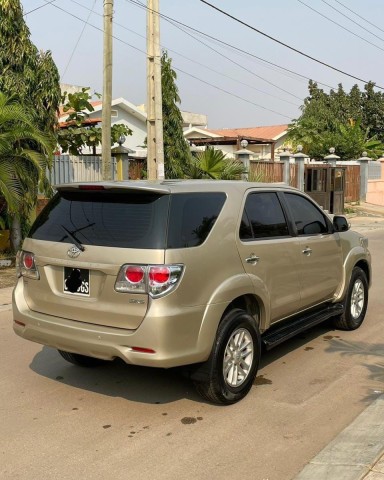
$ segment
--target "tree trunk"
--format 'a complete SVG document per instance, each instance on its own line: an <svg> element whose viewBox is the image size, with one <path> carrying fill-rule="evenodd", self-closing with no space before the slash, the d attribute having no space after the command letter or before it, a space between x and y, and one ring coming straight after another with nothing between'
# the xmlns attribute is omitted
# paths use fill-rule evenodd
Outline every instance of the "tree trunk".
<svg viewBox="0 0 384 480"><path fill-rule="evenodd" d="M11 241L11 247L14 252L17 252L20 248L22 239L20 218L16 215L12 217L11 233L10 237Z"/></svg>

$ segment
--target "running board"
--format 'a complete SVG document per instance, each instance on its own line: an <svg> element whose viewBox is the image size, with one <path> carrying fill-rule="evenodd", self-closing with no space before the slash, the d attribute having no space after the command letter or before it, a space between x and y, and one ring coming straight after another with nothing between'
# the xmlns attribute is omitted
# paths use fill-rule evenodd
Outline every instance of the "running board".
<svg viewBox="0 0 384 480"><path fill-rule="evenodd" d="M283 342L308 329L334 316L341 315L344 310L343 304L329 304L324 308L315 310L293 319L286 320L283 324L272 327L265 332L262 336L262 342L267 350L269 350Z"/></svg>

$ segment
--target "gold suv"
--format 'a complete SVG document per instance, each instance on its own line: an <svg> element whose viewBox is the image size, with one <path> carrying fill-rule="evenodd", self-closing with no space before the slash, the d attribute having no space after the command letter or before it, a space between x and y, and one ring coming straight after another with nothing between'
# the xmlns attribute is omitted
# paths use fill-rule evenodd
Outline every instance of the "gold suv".
<svg viewBox="0 0 384 480"><path fill-rule="evenodd" d="M367 239L349 229L346 219L340 216L330 217L306 195L282 184L266 184L231 181L174 181L154 182L141 181L60 185L57 193L36 220L18 255L18 281L13 294L14 331L21 337L56 348L65 359L80 366L89 366L119 357L129 364L166 368L185 365L199 392L214 403L231 404L243 398L250 389L257 371L262 347L269 349L311 326L331 318L337 327L350 330L360 327L366 312L371 272Z"/></svg>

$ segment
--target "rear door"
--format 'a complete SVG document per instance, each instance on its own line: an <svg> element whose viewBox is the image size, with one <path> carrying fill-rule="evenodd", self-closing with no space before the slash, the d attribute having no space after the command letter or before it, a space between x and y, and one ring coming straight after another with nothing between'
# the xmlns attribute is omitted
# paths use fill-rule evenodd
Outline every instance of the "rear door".
<svg viewBox="0 0 384 480"><path fill-rule="evenodd" d="M333 298L336 291L342 280L342 254L339 234L334 232L331 223L322 210L309 199L298 193L291 193L285 192L284 196L294 221L300 245L300 260L297 266L299 274L302 300L301 307L307 308Z"/></svg>
<svg viewBox="0 0 384 480"><path fill-rule="evenodd" d="M292 237L279 199L275 192L250 192L246 199L243 211L238 240L238 248L245 271L249 274L258 290L262 284L270 300L271 322L273 322L297 312L301 304L299 277L298 273L299 251L297 237Z"/></svg>
<svg viewBox="0 0 384 480"><path fill-rule="evenodd" d="M30 309L38 312L82 322L131 329L138 328L145 315L148 305L148 295L141 293L119 293L115 291L115 284L118 273L123 264L163 264L165 247L168 212L169 195L154 192L128 191L81 191L73 189L60 191L42 212L33 226L28 238L24 242L23 249L35 253L35 260L39 273L39 280L24 278L26 299Z"/></svg>

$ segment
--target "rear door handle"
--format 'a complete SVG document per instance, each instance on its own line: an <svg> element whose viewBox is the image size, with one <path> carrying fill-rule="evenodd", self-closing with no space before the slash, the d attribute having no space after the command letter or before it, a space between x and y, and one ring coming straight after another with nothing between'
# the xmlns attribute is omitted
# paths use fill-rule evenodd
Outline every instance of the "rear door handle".
<svg viewBox="0 0 384 480"><path fill-rule="evenodd" d="M303 251L302 249L302 253L308 256L312 253L312 249L308 247L306 247Z"/></svg>
<svg viewBox="0 0 384 480"><path fill-rule="evenodd" d="M259 260L260 258L254 254L251 254L250 257L249 257L245 259L246 263L252 264L256 264Z"/></svg>

